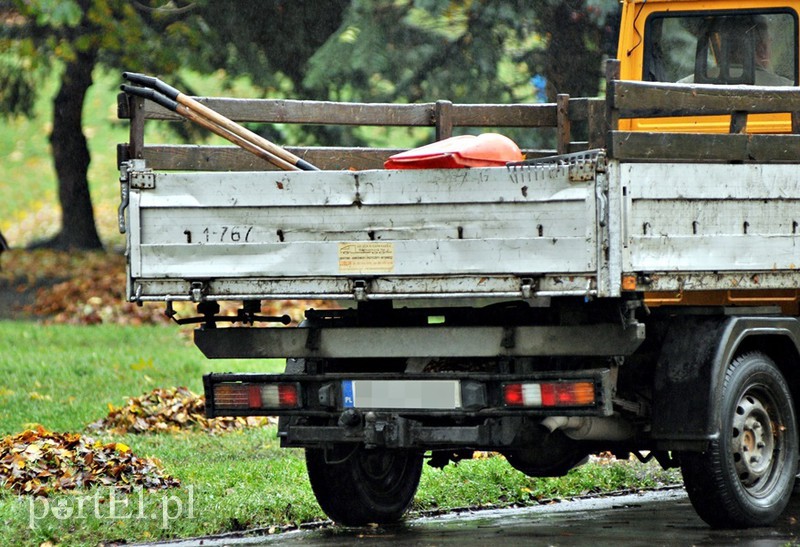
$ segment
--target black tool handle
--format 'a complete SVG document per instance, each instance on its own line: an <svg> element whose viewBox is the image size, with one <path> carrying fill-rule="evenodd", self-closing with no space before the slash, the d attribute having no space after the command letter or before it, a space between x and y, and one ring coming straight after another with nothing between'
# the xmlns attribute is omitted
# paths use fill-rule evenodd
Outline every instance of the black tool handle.
<svg viewBox="0 0 800 547"><path fill-rule="evenodd" d="M124 84L119 87L122 91L128 94L145 98L150 100L176 113L178 107L178 103L166 96L158 92L153 89L133 86Z"/></svg>
<svg viewBox="0 0 800 547"><path fill-rule="evenodd" d="M153 89L171 99L176 101L181 92L157 78L143 74L130 72L123 72L122 77L134 84Z"/></svg>

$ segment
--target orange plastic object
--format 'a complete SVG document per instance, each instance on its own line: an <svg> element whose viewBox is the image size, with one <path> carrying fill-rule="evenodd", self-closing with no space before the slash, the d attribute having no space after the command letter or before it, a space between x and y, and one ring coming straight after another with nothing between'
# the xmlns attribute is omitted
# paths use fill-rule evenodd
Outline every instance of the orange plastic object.
<svg viewBox="0 0 800 547"><path fill-rule="evenodd" d="M519 148L511 139L496 133L486 133L478 136L466 135L453 137L424 146L393 155L384 164L385 169L426 169L504 166L507 162L522 161L524 157Z"/></svg>

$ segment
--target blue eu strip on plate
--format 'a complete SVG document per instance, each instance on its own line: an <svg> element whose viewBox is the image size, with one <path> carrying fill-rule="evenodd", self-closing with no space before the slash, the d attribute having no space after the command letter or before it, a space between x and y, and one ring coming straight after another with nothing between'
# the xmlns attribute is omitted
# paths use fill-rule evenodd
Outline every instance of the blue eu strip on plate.
<svg viewBox="0 0 800 547"><path fill-rule="evenodd" d="M343 408L354 408L355 405L353 393L353 384L352 380L343 380L342 383L342 392Z"/></svg>

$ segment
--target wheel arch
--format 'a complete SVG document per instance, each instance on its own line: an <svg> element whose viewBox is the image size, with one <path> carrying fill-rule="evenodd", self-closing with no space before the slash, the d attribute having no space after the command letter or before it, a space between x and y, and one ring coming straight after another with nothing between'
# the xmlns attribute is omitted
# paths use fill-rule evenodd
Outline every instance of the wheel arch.
<svg viewBox="0 0 800 547"><path fill-rule="evenodd" d="M776 317L727 316L676 316L670 321L655 367L652 408L652 437L664 449L703 450L707 442L718 437L721 423L718 401L721 394L727 366L736 356L753 351L761 351L775 361L788 383L795 401L800 400L800 322L797 318Z"/></svg>
<svg viewBox="0 0 800 547"><path fill-rule="evenodd" d="M800 341L791 331L775 332L764 332L757 329L747 331L736 347L735 353L731 357L731 359L750 352L758 351L763 353L773 360L786 380L794 403L795 416L799 425L800 423L800 385Z"/></svg>

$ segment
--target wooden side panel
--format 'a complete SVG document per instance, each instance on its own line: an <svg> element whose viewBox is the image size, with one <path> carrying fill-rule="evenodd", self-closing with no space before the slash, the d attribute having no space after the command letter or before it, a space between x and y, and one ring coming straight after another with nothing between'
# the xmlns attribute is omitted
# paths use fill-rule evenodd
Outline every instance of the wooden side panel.
<svg viewBox="0 0 800 547"><path fill-rule="evenodd" d="M435 127L437 140L452 136L455 127L503 128L507 127L558 128L558 149L522 150L530 158L586 150L587 146L600 147L603 134L601 99L571 99L564 94L560 99L560 115L555 104L454 104L449 101L415 104L355 103L262 99L194 98L200 102L236 122L251 123L359 126ZM181 117L149 101L120 94L118 101L118 117L131 120L131 140L121 157L145 159L149 167L158 171L190 170L205 171L271 171L276 167L236 147L219 146L163 144L144 144L144 128L146 120L182 121ZM323 170L354 169L359 170L380 169L388 157L402 150L390 148L313 147L286 147L289 151ZM584 141L571 141L570 127L573 122L585 122L590 137Z"/></svg>
<svg viewBox="0 0 800 547"><path fill-rule="evenodd" d="M722 134L660 133L648 133L632 131L611 131L609 139L609 155L622 161L703 162L747 162L751 163L796 162L800 159L800 135Z"/></svg>

